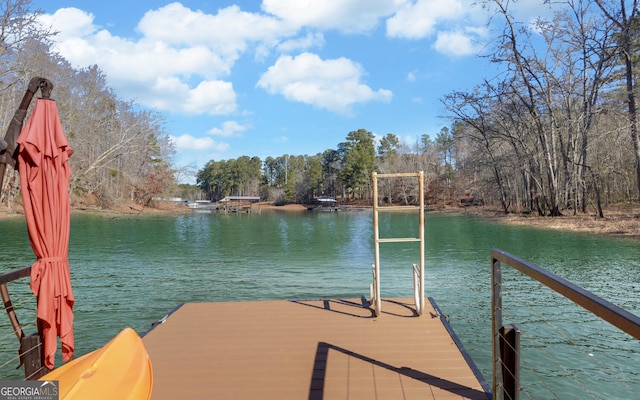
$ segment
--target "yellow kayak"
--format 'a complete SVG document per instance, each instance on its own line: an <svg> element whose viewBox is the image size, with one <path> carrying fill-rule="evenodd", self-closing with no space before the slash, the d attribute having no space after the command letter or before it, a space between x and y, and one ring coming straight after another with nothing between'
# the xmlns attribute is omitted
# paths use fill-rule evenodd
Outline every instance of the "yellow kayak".
<svg viewBox="0 0 640 400"><path fill-rule="evenodd" d="M93 399L97 400L113 398L135 400L150 398L153 384L153 375L151 361L141 339L133 329L127 327L103 347L76 359L45 375L39 379L45 381L55 380L59 381L59 399Z"/></svg>

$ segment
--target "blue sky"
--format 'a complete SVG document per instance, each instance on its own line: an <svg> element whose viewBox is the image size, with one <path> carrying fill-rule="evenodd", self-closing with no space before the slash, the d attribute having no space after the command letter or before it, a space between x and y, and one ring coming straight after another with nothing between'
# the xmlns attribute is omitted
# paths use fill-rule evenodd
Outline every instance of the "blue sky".
<svg viewBox="0 0 640 400"><path fill-rule="evenodd" d="M42 23L59 32L55 39L56 50L77 68L97 64L106 75L108 83L122 100L130 100L165 114L168 129L177 151L174 164L201 169L208 160L223 160L245 156L313 155L338 146L350 131L365 128L380 137L392 132L408 144L415 144L423 133L435 137L442 127L448 125L440 99L454 90L468 90L495 74L493 67L477 56L496 34L488 26L490 12L473 5L475 0L345 0L181 1L136 0L132 1L33 0L32 6L43 10ZM547 9L538 0L521 0L511 6L517 18L528 21Z"/></svg>

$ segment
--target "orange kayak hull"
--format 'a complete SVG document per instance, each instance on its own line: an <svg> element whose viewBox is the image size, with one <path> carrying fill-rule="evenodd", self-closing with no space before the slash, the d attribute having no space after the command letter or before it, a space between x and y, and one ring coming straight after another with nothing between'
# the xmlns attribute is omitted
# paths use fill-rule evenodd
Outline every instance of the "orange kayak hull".
<svg viewBox="0 0 640 400"><path fill-rule="evenodd" d="M42 381L59 380L59 400L86 399L92 399L96 400L116 398L126 400L150 400L153 383L153 375L151 361L142 341L136 332L130 328L125 328L108 343L103 347L71 361L40 378Z"/></svg>

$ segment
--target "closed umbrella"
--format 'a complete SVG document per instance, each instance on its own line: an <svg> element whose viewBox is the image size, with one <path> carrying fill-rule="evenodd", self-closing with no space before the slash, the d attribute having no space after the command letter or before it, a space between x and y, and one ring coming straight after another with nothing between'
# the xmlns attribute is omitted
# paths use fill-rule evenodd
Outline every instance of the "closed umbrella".
<svg viewBox="0 0 640 400"><path fill-rule="evenodd" d="M73 321L73 308L74 300L69 273L68 250L70 205L68 192L71 173L69 158L73 152L62 129L55 101L43 98L37 100L30 118L18 137L18 167L25 213L31 246L37 258L31 269L31 289L37 298L37 311L38 329L43 341L44 366L53 370L58 337L60 337L62 349L62 359L67 362L73 358L74 348Z"/></svg>

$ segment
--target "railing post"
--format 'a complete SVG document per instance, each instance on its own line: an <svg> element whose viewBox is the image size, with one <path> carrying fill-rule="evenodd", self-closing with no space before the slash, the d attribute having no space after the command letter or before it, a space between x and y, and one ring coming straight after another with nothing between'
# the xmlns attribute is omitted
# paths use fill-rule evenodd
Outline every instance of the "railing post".
<svg viewBox="0 0 640 400"><path fill-rule="evenodd" d="M493 383L492 388L494 400L519 400L520 365L519 355L520 353L520 332L515 325L504 326L502 314L502 266L500 261L492 257L492 272L491 276L492 286L492 333L493 337L492 346L492 367Z"/></svg>
<svg viewBox="0 0 640 400"><path fill-rule="evenodd" d="M424 293L425 269L425 243L424 202L424 171L419 171L418 175L419 183L418 187L419 207L419 228L420 250L419 268L420 276L420 281L419 279L420 287L419 297L420 309L418 313L421 316L424 309L425 303Z"/></svg>
<svg viewBox="0 0 640 400"><path fill-rule="evenodd" d="M503 398L511 400L519 400L520 364L520 330L514 325L507 325L500 328L500 334L501 370L503 394Z"/></svg>
<svg viewBox="0 0 640 400"><path fill-rule="evenodd" d="M45 375L49 370L43 366L42 362L43 358L43 350L41 338L37 332L28 336L23 337L21 341L21 358L24 364L25 374L25 380L36 380Z"/></svg>
<svg viewBox="0 0 640 400"><path fill-rule="evenodd" d="M502 327L502 283L501 262L492 257L492 269L491 273L492 295L491 311L492 327L492 391L494 400L504 400L501 360L500 351L501 346L500 331Z"/></svg>

